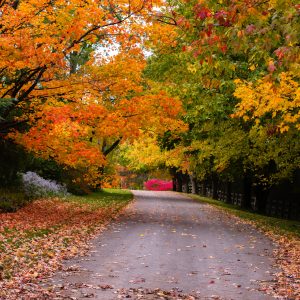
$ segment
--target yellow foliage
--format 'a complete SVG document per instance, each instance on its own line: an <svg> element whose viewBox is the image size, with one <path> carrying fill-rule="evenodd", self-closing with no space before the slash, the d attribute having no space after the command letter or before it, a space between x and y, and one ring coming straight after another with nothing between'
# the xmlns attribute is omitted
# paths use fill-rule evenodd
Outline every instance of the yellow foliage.
<svg viewBox="0 0 300 300"><path fill-rule="evenodd" d="M155 135L148 133L143 134L131 144L125 143L121 145L121 149L124 153L124 157L129 163L127 167L134 170L139 170L146 167L150 168L154 168L165 163L165 154L161 151L159 146L157 143L157 138Z"/></svg>
<svg viewBox="0 0 300 300"><path fill-rule="evenodd" d="M178 145L173 149L169 150L166 154L166 166L171 167L175 167L183 171L187 171L188 169L188 161L186 156L185 153L187 149L187 148L182 145Z"/></svg>
<svg viewBox="0 0 300 300"><path fill-rule="evenodd" d="M293 78L291 74L287 73L281 73L279 77L279 83L271 81L269 77L266 77L258 81L254 84L248 82L244 82L240 80L235 80L236 88L234 96L241 100L236 107L236 112L231 116L234 117L242 118L246 121L249 119L255 120L256 124L260 123L261 117L270 118L277 124L278 128L281 133L288 131L291 126L295 126L300 131L300 110L299 112L300 104L300 88L298 83Z"/></svg>

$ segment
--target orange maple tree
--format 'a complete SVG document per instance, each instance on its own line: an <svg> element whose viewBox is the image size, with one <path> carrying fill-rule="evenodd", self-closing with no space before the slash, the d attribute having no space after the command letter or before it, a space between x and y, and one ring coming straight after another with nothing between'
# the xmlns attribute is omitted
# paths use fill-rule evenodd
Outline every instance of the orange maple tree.
<svg viewBox="0 0 300 300"><path fill-rule="evenodd" d="M52 158L65 165L72 167L87 167L90 180L94 181L101 174L101 168L106 162L106 157L122 140L135 138L143 130L162 131L183 126L175 120L181 110L180 100L168 97L164 92L152 91L142 75L146 60L140 46L144 40L152 35L158 36L159 32L154 8L160 1L139 0L93 1L25 1L4 1L0 2L0 11L2 18L0 22L0 78L2 83L0 87L1 107L0 133L4 137L8 136L43 158ZM159 34L163 35L167 31L163 30Z"/></svg>

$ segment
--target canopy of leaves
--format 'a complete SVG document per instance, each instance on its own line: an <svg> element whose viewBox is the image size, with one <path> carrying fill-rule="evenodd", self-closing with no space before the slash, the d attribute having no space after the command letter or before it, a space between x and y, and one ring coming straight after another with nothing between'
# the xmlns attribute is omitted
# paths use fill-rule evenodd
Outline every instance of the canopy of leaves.
<svg viewBox="0 0 300 300"><path fill-rule="evenodd" d="M184 118L190 130L181 137L181 141L168 154L177 158L173 165L203 178L215 173L227 180L232 180L246 172L252 174L258 182L275 182L283 178L292 178L293 172L300 166L299 155L300 148L299 141L299 43L297 35L299 31L299 5L294 1L171 1L166 13L168 17L164 19L167 26L176 28L177 33L176 44L155 48L146 68L145 74L172 95L181 99L187 112Z"/></svg>
<svg viewBox="0 0 300 300"><path fill-rule="evenodd" d="M103 167L107 162L107 156L123 140L132 140L144 130L150 129L156 132L182 127L182 122L175 121L182 110L180 100L170 97L164 92L152 89L142 77L142 71L145 65L145 60L141 45L147 40L152 45L156 38L170 35L156 22L156 11L160 1L137 0L119 1L85 1L81 0L71 1L11 1L1 0L0 5L0 82L0 135L5 138L9 137L29 150L45 159L55 159L58 163L69 167L86 169L86 179L96 184L103 172Z"/></svg>

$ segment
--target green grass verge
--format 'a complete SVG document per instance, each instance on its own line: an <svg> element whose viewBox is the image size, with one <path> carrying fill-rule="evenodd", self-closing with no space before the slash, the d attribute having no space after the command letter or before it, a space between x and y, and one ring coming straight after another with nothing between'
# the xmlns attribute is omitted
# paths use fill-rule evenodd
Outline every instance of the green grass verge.
<svg viewBox="0 0 300 300"><path fill-rule="evenodd" d="M212 198L202 197L203 196L189 194L189 196L194 199L217 207L227 212L246 220L254 222L256 225L258 227L265 231L271 231L276 234L285 235L291 235L295 237L300 238L300 222L296 221L276 218L263 215L247 210L238 207L230 204L225 203L221 201L210 199Z"/></svg>
<svg viewBox="0 0 300 300"><path fill-rule="evenodd" d="M74 202L80 205L85 205L87 204L96 209L99 208L114 205L123 207L133 199L133 195L129 190L115 189L103 189L103 190L95 192L91 194L83 196L74 196L74 195L66 197L66 201L69 201Z"/></svg>

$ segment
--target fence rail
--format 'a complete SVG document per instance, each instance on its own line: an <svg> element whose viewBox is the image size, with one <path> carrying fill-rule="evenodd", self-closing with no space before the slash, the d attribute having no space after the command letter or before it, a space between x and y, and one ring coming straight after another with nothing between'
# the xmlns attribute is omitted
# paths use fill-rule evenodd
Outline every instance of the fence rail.
<svg viewBox="0 0 300 300"><path fill-rule="evenodd" d="M197 194L203 196L210 197L217 200L232 204L261 213L271 216L283 218L287 219L300 220L300 172L297 172L292 182L286 181L274 186L266 188L257 184L253 183L249 177L245 177L235 182L225 182L216 177L216 176L206 180L198 180L192 176L181 172L175 172L173 179L173 190L180 192Z"/></svg>

